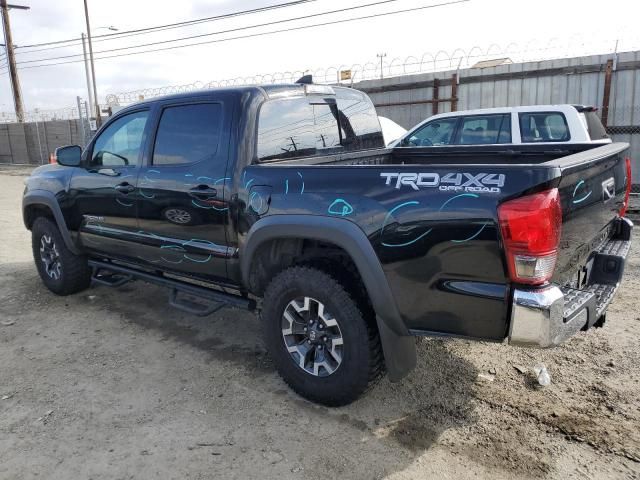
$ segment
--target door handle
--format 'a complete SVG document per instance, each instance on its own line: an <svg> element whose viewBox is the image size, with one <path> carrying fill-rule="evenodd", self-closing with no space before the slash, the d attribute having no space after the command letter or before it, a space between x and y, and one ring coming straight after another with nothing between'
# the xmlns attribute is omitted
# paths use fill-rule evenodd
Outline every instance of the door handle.
<svg viewBox="0 0 640 480"><path fill-rule="evenodd" d="M135 189L135 187L127 182L123 182L123 183L118 184L114 187L118 192L126 194L133 192Z"/></svg>
<svg viewBox="0 0 640 480"><path fill-rule="evenodd" d="M203 184L204 185L199 185L189 190L190 195L196 198L200 198L204 197L206 199L210 199L217 196L217 189L211 187Z"/></svg>

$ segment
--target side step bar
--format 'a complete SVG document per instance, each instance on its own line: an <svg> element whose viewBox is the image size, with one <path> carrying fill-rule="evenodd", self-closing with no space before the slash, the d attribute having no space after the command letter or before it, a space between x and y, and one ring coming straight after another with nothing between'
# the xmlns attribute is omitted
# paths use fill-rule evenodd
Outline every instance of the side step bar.
<svg viewBox="0 0 640 480"><path fill-rule="evenodd" d="M189 313L201 316L208 315L226 306L230 306L251 311L256 308L256 302L251 299L232 294L203 287L182 281L120 265L98 260L88 260L89 265L93 270L93 280L97 283L109 286L120 286L129 281L137 279L170 288L169 304ZM179 293L202 299L215 304L205 305L180 298Z"/></svg>

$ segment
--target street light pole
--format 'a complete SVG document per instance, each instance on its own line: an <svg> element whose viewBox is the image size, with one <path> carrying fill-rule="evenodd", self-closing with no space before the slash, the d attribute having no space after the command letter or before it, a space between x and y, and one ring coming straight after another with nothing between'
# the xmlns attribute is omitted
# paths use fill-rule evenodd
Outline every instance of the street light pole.
<svg viewBox="0 0 640 480"><path fill-rule="evenodd" d="M85 32L81 33L83 52L84 63L85 69L85 73L87 88L88 100L90 109L88 113L89 117L94 114L93 99L90 77L90 72L87 54L86 45L86 37Z"/></svg>
<svg viewBox="0 0 640 480"><path fill-rule="evenodd" d="M20 85L15 59L13 43L8 10L11 8L21 9L25 10L31 8L27 6L17 5L8 5L6 0L0 0L0 8L2 15L3 28L7 60L9 68L10 80L13 92L15 112L18 122L24 122L24 110Z"/></svg>
<svg viewBox="0 0 640 480"><path fill-rule="evenodd" d="M97 127L101 127L100 107L99 107L96 84L94 60L92 47L91 34L90 23L88 9L87 0L84 0L85 16L86 20L87 34L91 67L93 90L94 106L96 114L96 123Z"/></svg>

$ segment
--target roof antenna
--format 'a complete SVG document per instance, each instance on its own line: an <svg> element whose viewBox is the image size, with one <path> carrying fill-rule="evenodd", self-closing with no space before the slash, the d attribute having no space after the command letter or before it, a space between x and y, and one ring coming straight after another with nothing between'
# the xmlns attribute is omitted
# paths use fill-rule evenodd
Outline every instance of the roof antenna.
<svg viewBox="0 0 640 480"><path fill-rule="evenodd" d="M295 83L300 84L313 84L313 79L311 74L306 74L308 75L304 75L298 79Z"/></svg>

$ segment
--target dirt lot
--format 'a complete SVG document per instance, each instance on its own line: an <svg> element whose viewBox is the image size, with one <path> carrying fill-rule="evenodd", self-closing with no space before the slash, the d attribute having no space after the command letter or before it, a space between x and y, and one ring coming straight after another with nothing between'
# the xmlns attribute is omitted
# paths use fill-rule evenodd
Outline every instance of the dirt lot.
<svg viewBox="0 0 640 480"><path fill-rule="evenodd" d="M168 308L164 289L136 282L114 290L99 286L67 298L56 297L43 287L32 264L29 235L22 225L20 203L25 170L0 169L0 350L0 478L95 479L307 478L388 479L431 478L640 478L640 310L637 292L640 287L640 240L636 242L626 270L625 283L611 307L605 328L581 334L567 345L550 351L515 349L504 345L420 339L418 368L399 385L383 381L363 399L345 408L329 409L311 404L291 393L275 373L261 343L260 327L253 315L228 309L208 318L197 318ZM516 367L530 368L543 361L554 379L551 386L539 389L531 372L521 373ZM495 370L494 381L477 379Z"/></svg>

